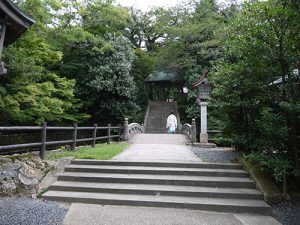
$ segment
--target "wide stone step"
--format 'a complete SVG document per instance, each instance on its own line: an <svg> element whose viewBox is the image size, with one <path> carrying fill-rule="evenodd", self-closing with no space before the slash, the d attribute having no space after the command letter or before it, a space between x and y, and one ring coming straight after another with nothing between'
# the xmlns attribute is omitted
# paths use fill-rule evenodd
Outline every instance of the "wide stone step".
<svg viewBox="0 0 300 225"><path fill-rule="evenodd" d="M124 183L147 184L158 184L175 185L192 186L215 187L220 187L243 188L255 188L255 185L253 181L247 178L223 177L196 176L171 175L133 174L113 174L105 173L107 174L94 173L66 172L57 178L60 181L68 181L91 182Z"/></svg>
<svg viewBox="0 0 300 225"><path fill-rule="evenodd" d="M263 195L255 189L224 188L206 187L181 186L163 185L151 185L141 184L107 183L100 183L78 182L74 182L58 181L51 186L49 190L63 191L84 192L109 193L128 194L151 195L158 195L181 196L208 197L213 198L229 198L252 199L263 199Z"/></svg>
<svg viewBox="0 0 300 225"><path fill-rule="evenodd" d="M250 175L246 171L238 169L225 169L203 168L188 168L166 167L152 167L130 166L125 166L127 167L122 166L102 165L77 165L71 164L65 168L65 172L79 172L102 173L109 173L132 174L148 174L181 175L204 176L214 176L221 177L219 176L232 177L247 177Z"/></svg>
<svg viewBox="0 0 300 225"><path fill-rule="evenodd" d="M182 168L205 168L224 169L240 169L242 168L241 164L233 163L208 163L204 162L198 163L186 163L166 162L148 162L128 161L104 160L74 160L73 159L72 164L81 165L105 165L126 166L133 166L154 167L170 167L175 168L173 167Z"/></svg>
<svg viewBox="0 0 300 225"><path fill-rule="evenodd" d="M157 195L153 196L145 195L116 194L104 193L97 193L75 192L53 191L49 191L43 195L46 200L62 201L83 203L100 204L120 205L143 206L162 207L185 208L203 210L215 211L220 212L243 213L254 213L267 215L271 215L271 207L263 201L259 200L244 200L236 199L214 198L189 197L175 196L167 196Z"/></svg>

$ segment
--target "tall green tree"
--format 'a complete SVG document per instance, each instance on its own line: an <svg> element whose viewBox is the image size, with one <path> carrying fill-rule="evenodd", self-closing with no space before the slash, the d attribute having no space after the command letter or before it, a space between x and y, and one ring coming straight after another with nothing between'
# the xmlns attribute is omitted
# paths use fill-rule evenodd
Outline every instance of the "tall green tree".
<svg viewBox="0 0 300 225"><path fill-rule="evenodd" d="M128 11L125 7L118 6L114 5L112 0L92 0L88 2L86 8L81 12L83 25L84 28L91 33L99 35L103 35L107 33L122 35L124 32L130 19Z"/></svg>
<svg viewBox="0 0 300 225"><path fill-rule="evenodd" d="M180 6L177 23L178 24L170 29L170 33L163 47L159 50L157 62L157 68L166 68L170 70L175 71L181 75L184 79L185 84L189 87L200 77L205 70L209 70L212 68L213 62L220 57L220 47L218 38L215 37L214 32L218 29L228 20L230 16L228 13L224 13L225 9L222 11L214 0L203 0L199 1L193 1L192 4L185 8ZM180 98L179 108L183 108L180 114L183 120L187 122L194 118L200 119L199 116L199 107L196 101L196 90L190 90L187 97ZM211 128L214 125L210 123Z"/></svg>
<svg viewBox="0 0 300 225"><path fill-rule="evenodd" d="M56 7L56 1L51 1L47 2L35 0L25 1L17 1L19 7L23 9L35 18L36 22L19 40L4 51L4 59L9 69L8 77L2 77L0 81L1 97L0 104L1 124L30 124L34 123L39 124L44 121L55 123L62 123L76 121L80 118L86 118L86 114L80 114L79 111L81 105L74 96L74 91L75 81L61 77L48 69L60 61L62 57L62 52L53 49L48 39L48 29L46 25L51 23L53 18L51 13L49 12L49 8Z"/></svg>
<svg viewBox="0 0 300 225"><path fill-rule="evenodd" d="M129 12L130 12L130 20L126 28L125 34L129 39L135 48L142 48L149 52L154 52L158 50L162 45L163 47L164 42L170 34L171 28L177 25L180 17L180 10L176 8L165 9L165 8L158 7L152 9L148 12L144 12L131 8Z"/></svg>
<svg viewBox="0 0 300 225"><path fill-rule="evenodd" d="M223 129L233 140L234 144L244 147L272 152L279 152L286 157L293 159L295 167L299 170L299 142L296 138L299 134L300 115L299 106L300 93L299 58L299 20L299 6L295 7L293 1L277 0L275 1L253 1L246 4L239 15L229 23L219 32L223 39L223 59L215 66L214 79L216 86L214 92L215 106L221 111L220 118L223 123Z"/></svg>
<svg viewBox="0 0 300 225"><path fill-rule="evenodd" d="M107 35L106 39L111 46L104 48L100 51L100 47L95 46L90 53L91 54L89 68L84 79L78 83L78 93L85 102L86 109L89 111L96 121L114 121L112 122L120 121L132 111L135 112L139 110L139 106L135 103L136 97L136 87L131 72L132 64L135 56L130 46L130 42L125 38L121 36L115 37L111 35Z"/></svg>
<svg viewBox="0 0 300 225"><path fill-rule="evenodd" d="M131 73L133 60L135 58L131 43L122 35L129 18L127 9L122 7L113 5L111 1L102 1L97 0L91 1L86 5L83 5L79 12L82 18L82 24L74 24L67 27L59 26L54 29L52 33L53 41L57 48L63 50L64 55L61 63L55 65L53 69L58 71L65 76L76 80L75 92L77 97L83 102L84 110L92 115L93 122L101 123L104 122L119 122L126 116L130 116L140 109L135 101L137 96L136 93L136 84Z"/></svg>

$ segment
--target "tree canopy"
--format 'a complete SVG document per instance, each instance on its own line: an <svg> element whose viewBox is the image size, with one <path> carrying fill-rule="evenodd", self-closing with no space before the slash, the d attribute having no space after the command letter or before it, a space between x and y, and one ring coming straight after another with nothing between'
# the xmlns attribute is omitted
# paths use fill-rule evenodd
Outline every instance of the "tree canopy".
<svg viewBox="0 0 300 225"><path fill-rule="evenodd" d="M148 99L148 91L144 81L147 76L156 70L168 70L180 75L184 83L189 88L204 71L209 71L209 79L213 86L213 94L209 104L209 128L221 130L223 134L217 144L232 145L240 149L256 151L260 156L275 157L282 170L294 171L285 165L292 163L299 172L300 120L300 23L300 6L298 0L284 0L248 1L242 4L230 3L226 5L219 5L216 0L191 0L171 8L154 8L147 12L121 6L110 0L93 0L89 1L75 0L14 0L17 5L36 20L35 24L13 44L6 48L3 53L3 59L9 71L9 75L0 77L0 124L5 125L39 124L44 121L55 124L67 124L72 122L87 123L120 123L126 116L141 122ZM196 91L191 89L186 96L174 90L171 94L176 98L182 121L189 122L193 118L199 121L199 107L196 101Z"/></svg>

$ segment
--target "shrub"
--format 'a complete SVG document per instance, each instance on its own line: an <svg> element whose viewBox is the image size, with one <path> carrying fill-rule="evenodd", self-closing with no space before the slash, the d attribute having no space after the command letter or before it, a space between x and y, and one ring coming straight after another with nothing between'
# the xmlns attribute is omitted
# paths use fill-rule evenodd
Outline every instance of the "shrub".
<svg viewBox="0 0 300 225"><path fill-rule="evenodd" d="M277 153L278 152L275 151L271 152L253 152L246 154L243 155L243 157L253 162L261 164L264 170L272 175L276 182L279 182L283 180L283 175L285 172L287 176L295 176L297 175L294 168L292 161L285 156Z"/></svg>

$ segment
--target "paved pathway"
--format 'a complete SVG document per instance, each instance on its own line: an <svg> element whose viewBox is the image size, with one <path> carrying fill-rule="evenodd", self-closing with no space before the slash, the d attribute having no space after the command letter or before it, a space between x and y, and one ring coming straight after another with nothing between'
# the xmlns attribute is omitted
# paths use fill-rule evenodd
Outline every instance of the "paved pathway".
<svg viewBox="0 0 300 225"><path fill-rule="evenodd" d="M194 154L190 149L190 148L185 145L188 141L185 135L177 134L136 134L130 141L130 146L123 152L117 156L112 159L114 160L123 161L149 161L188 162L198 162L202 160Z"/></svg>
<svg viewBox="0 0 300 225"><path fill-rule="evenodd" d="M128 206L94 205L76 203L71 205L70 209L64 221L64 225L281 225L274 217L266 216L243 214L219 213L198 210L178 209L169 208L147 207L138 207Z"/></svg>
<svg viewBox="0 0 300 225"><path fill-rule="evenodd" d="M64 221L64 225L200 225L262 225L281 225L274 217L245 214L219 213L196 210L180 209L167 208L149 207L120 206L104 205L91 205L87 204L73 203ZM134 136L131 140L128 148L119 155L113 158L113 160L126 161L137 161L190 162L201 161L185 144L187 140L184 135L177 134L173 135L165 134L140 134Z"/></svg>

